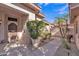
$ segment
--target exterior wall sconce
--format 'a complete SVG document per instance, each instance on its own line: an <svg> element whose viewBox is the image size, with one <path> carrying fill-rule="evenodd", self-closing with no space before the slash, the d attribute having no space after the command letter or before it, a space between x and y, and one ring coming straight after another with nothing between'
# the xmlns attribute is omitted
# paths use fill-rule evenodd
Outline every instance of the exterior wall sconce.
<svg viewBox="0 0 79 59"><path fill-rule="evenodd" d="M0 25L2 22L2 18L0 18Z"/></svg>

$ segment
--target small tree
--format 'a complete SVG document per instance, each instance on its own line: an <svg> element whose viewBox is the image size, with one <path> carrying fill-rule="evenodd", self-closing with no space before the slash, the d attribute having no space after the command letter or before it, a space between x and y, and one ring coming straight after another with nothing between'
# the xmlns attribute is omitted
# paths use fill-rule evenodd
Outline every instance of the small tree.
<svg viewBox="0 0 79 59"><path fill-rule="evenodd" d="M58 26L57 27L59 28L62 39L62 41L64 45L64 46L67 50L71 50L70 49L70 46L68 40L68 26L67 19L68 21L67 15L66 15L62 17L58 17L56 18L57 20L56 21ZM68 52L68 56L70 54L69 51Z"/></svg>
<svg viewBox="0 0 79 59"><path fill-rule="evenodd" d="M27 23L27 27L30 35L32 39L39 39L37 41L39 41L38 46L39 44L39 43L43 42L43 39L48 39L46 38L50 35L49 34L45 29L45 26L50 25L48 24L43 21L34 20L32 21L28 21ZM34 40L32 41L31 39L32 45L33 43L33 41L36 41L37 40ZM38 38L41 37L40 39ZM34 43L34 44L35 44L36 43Z"/></svg>

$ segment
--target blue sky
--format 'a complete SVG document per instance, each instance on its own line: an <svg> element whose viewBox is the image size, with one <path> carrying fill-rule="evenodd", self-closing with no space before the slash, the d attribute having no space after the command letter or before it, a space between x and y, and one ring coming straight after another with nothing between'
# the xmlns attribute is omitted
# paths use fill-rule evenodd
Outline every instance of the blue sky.
<svg viewBox="0 0 79 59"><path fill-rule="evenodd" d="M45 18L44 19L51 23L55 21L56 18L54 17L62 16L63 14L67 14L68 12L68 4L64 3L38 3L38 4L41 8L40 12L44 14L45 16Z"/></svg>

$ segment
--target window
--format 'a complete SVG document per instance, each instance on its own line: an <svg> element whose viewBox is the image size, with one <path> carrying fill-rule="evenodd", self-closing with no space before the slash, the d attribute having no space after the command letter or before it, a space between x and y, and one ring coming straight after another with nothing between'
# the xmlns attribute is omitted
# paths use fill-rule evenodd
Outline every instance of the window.
<svg viewBox="0 0 79 59"><path fill-rule="evenodd" d="M17 19L15 18L8 17L8 20L11 21L17 21Z"/></svg>

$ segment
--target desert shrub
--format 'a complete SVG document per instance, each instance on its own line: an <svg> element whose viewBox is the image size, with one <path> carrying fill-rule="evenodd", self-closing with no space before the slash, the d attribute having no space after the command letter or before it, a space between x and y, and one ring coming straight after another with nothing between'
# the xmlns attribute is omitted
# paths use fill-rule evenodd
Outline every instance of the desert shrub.
<svg viewBox="0 0 79 59"><path fill-rule="evenodd" d="M32 21L28 21L27 24L28 31L30 32L30 36L34 39L37 39L39 37L37 36L45 37L47 37L45 36L49 33L45 28L45 26L49 25L48 24L42 21L34 20Z"/></svg>

